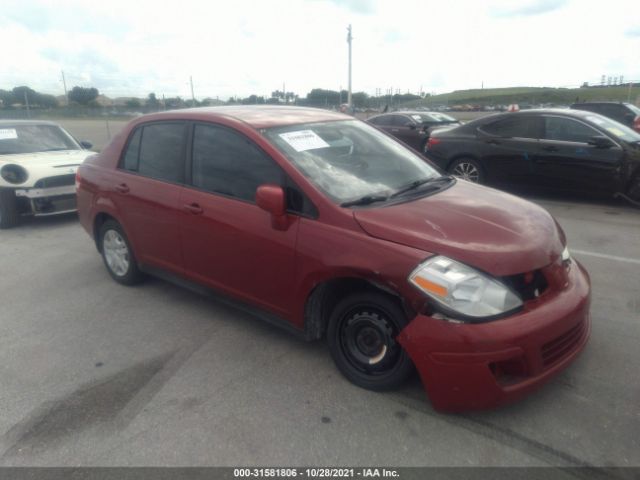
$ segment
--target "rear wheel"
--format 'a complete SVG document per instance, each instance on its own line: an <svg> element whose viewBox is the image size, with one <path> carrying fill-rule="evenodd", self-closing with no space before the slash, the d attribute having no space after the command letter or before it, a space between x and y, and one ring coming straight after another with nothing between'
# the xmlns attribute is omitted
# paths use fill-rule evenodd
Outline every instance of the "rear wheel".
<svg viewBox="0 0 640 480"><path fill-rule="evenodd" d="M484 176L481 165L474 159L466 157L455 160L450 166L448 170L451 174L459 178L475 183L484 183Z"/></svg>
<svg viewBox="0 0 640 480"><path fill-rule="evenodd" d="M372 390L386 390L394 388L403 383L412 372L413 365L409 357L395 339L407 322L406 317L400 307L391 299L385 295L372 293L357 293L348 296L336 305L330 319L327 338L331 353L336 365L345 377L358 386Z"/></svg>
<svg viewBox="0 0 640 480"><path fill-rule="evenodd" d="M15 193L12 189L0 189L0 228L3 229L11 228L17 224L19 220L19 216L17 206L17 201Z"/></svg>
<svg viewBox="0 0 640 480"><path fill-rule="evenodd" d="M99 235L101 251L104 263L109 273L113 279L119 283L126 285L133 285L140 282L143 278L142 272L139 270L135 256L128 240L121 226L116 221L108 220L101 226Z"/></svg>

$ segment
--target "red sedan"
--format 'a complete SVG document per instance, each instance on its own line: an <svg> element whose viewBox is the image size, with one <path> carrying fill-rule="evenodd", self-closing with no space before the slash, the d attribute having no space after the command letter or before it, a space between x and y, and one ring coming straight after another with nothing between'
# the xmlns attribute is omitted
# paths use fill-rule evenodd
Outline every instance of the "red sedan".
<svg viewBox="0 0 640 480"><path fill-rule="evenodd" d="M130 123L101 153L87 159L77 172L78 211L82 225L94 239L109 274L119 283L133 285L150 273L218 295L309 340L326 338L337 367L352 383L373 390L391 389L402 383L417 368L434 406L444 411L486 408L520 398L566 367L584 347L589 335L590 281L584 268L570 256L562 229L545 210L519 198L441 174L418 155L368 124L336 112L292 107L220 107L166 112L140 117Z"/></svg>

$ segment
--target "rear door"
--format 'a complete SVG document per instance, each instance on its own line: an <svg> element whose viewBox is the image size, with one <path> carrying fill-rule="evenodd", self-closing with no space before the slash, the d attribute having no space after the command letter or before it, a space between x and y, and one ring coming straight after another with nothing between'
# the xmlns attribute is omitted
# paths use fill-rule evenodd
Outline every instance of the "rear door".
<svg viewBox="0 0 640 480"><path fill-rule="evenodd" d="M295 259L295 248L299 222L297 215L291 215L289 228L285 231L273 229L270 215L255 204L256 188L263 184L274 184L286 187L287 180L283 171L266 153L240 132L220 125L198 123L193 125L191 145L191 184L183 190L181 196L180 232L186 275L195 280L286 317L289 313L290 295L293 290Z"/></svg>
<svg viewBox="0 0 640 480"><path fill-rule="evenodd" d="M481 157L489 182L494 183L516 185L524 185L535 183L533 163L533 157L538 147L540 132L540 118L532 115L514 115L503 117L494 122L481 126L478 130L478 139L480 146Z"/></svg>
<svg viewBox="0 0 640 480"><path fill-rule="evenodd" d="M543 119L543 134L535 160L535 167L540 186L560 190L591 191L611 191L615 189L617 184L617 172L622 163L624 153L621 147L616 144L610 148L598 148L588 143L593 136L604 136L604 134L586 123L576 119L561 116L545 115Z"/></svg>
<svg viewBox="0 0 640 480"><path fill-rule="evenodd" d="M183 270L178 229L180 209L179 204L179 193L185 177L185 154L187 123L179 121L148 123L135 129L129 140L120 164L118 176L113 181L113 192L112 198L118 209L124 229L132 242L138 259L141 263L163 268L179 273Z"/></svg>

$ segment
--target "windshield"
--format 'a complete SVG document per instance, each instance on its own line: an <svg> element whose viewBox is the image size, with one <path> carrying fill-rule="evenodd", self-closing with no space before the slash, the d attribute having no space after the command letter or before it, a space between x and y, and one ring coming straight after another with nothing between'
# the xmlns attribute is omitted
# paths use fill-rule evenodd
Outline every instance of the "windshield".
<svg viewBox="0 0 640 480"><path fill-rule="evenodd" d="M415 120L422 123L444 123L459 122L454 118L445 114L433 112L428 113L413 113L409 115Z"/></svg>
<svg viewBox="0 0 640 480"><path fill-rule="evenodd" d="M625 125L608 118L601 115L590 115L585 118L604 129L609 133L622 140L629 142L640 142L640 134Z"/></svg>
<svg viewBox="0 0 640 480"><path fill-rule="evenodd" d="M0 127L0 154L19 154L60 150L78 150L82 148L63 130L59 127L54 125L15 125L13 126L4 126Z"/></svg>
<svg viewBox="0 0 640 480"><path fill-rule="evenodd" d="M626 104L626 105L631 111L637 115L640 115L640 108L639 108L632 104Z"/></svg>
<svg viewBox="0 0 640 480"><path fill-rule="evenodd" d="M408 149L379 131L363 122L355 120L296 125L268 129L262 132L272 143L290 159L292 163L322 191L337 203L344 203L369 195L389 195L415 181L440 177L440 174L423 159Z"/></svg>

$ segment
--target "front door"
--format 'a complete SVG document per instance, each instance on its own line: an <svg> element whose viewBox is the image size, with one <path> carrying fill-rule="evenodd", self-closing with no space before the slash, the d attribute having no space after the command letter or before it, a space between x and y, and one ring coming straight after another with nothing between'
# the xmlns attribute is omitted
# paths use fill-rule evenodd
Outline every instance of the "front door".
<svg viewBox="0 0 640 480"><path fill-rule="evenodd" d="M270 215L255 204L256 188L263 184L285 185L285 174L271 158L241 133L226 127L210 124L194 124L191 160L191 184L182 190L180 200L183 210L181 215L180 230L185 269L188 277L242 300L259 305L286 318L290 312L289 305L294 280L295 252L299 218L292 215L287 230L273 229Z"/></svg>
<svg viewBox="0 0 640 480"><path fill-rule="evenodd" d="M548 115L544 117L544 132L535 161L537 177L539 178L540 186L557 190L568 190L592 192L606 192L614 191L617 185L619 171L624 153L620 146L615 145L609 148L599 148L587 142L595 136L603 136L601 132L582 122L564 117Z"/></svg>

